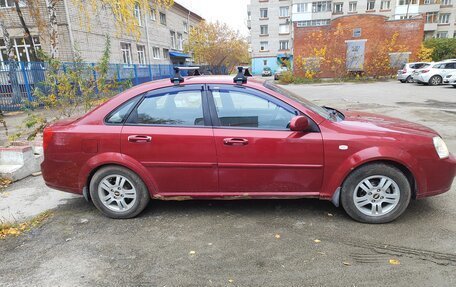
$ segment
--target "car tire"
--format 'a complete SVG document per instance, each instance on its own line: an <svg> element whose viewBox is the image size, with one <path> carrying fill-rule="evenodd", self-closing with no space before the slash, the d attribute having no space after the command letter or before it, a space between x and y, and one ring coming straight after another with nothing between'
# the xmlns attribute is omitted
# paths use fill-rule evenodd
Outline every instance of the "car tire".
<svg viewBox="0 0 456 287"><path fill-rule="evenodd" d="M146 186L140 177L132 171L126 168L118 166L106 166L97 171L93 176L90 182L90 195L95 206L106 216L115 219L126 219L135 217L144 210L150 201L150 195Z"/></svg>
<svg viewBox="0 0 456 287"><path fill-rule="evenodd" d="M407 83L413 83L413 80L411 76L408 76L405 81Z"/></svg>
<svg viewBox="0 0 456 287"><path fill-rule="evenodd" d="M401 83L406 83L406 81L404 80L400 80Z"/></svg>
<svg viewBox="0 0 456 287"><path fill-rule="evenodd" d="M341 191L341 202L344 209L350 217L359 222L377 224L390 222L396 219L405 211L409 204L411 197L411 186L407 178L404 173L394 166L379 163L365 165L357 169L350 174L343 183Z"/></svg>
<svg viewBox="0 0 456 287"><path fill-rule="evenodd" d="M456 88L456 85L453 85L454 88Z"/></svg>
<svg viewBox="0 0 456 287"><path fill-rule="evenodd" d="M437 75L433 76L429 79L429 85L434 86L436 86L442 84L442 77Z"/></svg>

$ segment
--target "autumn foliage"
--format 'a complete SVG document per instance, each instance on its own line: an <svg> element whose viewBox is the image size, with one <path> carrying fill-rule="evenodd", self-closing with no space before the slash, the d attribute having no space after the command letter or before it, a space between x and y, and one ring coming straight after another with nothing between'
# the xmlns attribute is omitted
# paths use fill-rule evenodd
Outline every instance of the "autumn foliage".
<svg viewBox="0 0 456 287"><path fill-rule="evenodd" d="M248 43L237 31L235 31L226 25L219 22L213 23L208 23L204 21L191 30L189 36L189 40L185 47L186 52L192 53L195 62L207 64L213 66L225 66L229 68L232 68L237 65L249 62Z"/></svg>

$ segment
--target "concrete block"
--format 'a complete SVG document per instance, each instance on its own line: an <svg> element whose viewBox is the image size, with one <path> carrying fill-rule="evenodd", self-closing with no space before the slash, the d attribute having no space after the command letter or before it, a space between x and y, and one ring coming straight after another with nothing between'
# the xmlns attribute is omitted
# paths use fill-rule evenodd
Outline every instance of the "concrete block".
<svg viewBox="0 0 456 287"><path fill-rule="evenodd" d="M26 145L22 143L15 143L9 147L0 147L0 177L8 178L14 181L20 180L36 172L40 171L40 165L43 159L42 148L41 149L41 153L39 153L40 149L38 147L34 153L34 149L29 145Z"/></svg>

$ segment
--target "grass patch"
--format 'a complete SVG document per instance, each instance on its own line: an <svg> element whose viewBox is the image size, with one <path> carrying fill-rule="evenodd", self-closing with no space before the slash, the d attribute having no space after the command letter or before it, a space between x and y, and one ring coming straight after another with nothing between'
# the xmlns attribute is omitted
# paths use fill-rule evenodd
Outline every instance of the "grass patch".
<svg viewBox="0 0 456 287"><path fill-rule="evenodd" d="M28 221L21 223L4 223L0 222L0 240L4 239L11 236L18 236L34 228L41 226L45 221L53 216L53 213L50 211L46 211L38 215Z"/></svg>

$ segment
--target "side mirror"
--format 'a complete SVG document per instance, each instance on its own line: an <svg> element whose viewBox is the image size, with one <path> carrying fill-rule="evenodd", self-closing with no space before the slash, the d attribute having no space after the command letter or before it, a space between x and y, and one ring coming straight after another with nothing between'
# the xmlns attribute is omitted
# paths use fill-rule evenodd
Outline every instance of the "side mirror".
<svg viewBox="0 0 456 287"><path fill-rule="evenodd" d="M297 116L293 118L292 117L290 124L290 130L293 131L298 132L302 132L308 129L309 127L309 122L306 116Z"/></svg>

